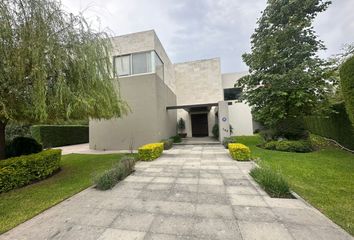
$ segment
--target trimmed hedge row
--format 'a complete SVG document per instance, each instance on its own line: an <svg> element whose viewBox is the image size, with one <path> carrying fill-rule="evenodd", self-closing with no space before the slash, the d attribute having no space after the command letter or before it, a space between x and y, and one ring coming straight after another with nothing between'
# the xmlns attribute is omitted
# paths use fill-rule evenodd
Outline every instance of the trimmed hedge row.
<svg viewBox="0 0 354 240"><path fill-rule="evenodd" d="M6 160L0 161L0 193L5 192L20 187L24 186L34 181L43 179L49 176L59 169L60 165L61 154L61 150L57 149L49 149L36 154L26 155L18 157L10 158Z"/></svg>
<svg viewBox="0 0 354 240"><path fill-rule="evenodd" d="M332 107L336 113L332 113L329 117L317 117L313 116L304 118L305 124L309 131L315 134L335 140L344 146L350 149L354 150L354 128L353 128L346 112L343 104L337 104Z"/></svg>
<svg viewBox="0 0 354 240"><path fill-rule="evenodd" d="M152 144L147 144L143 146L138 149L138 159L144 161L151 161L159 157L162 153L164 148L164 144L162 143L150 143Z"/></svg>
<svg viewBox="0 0 354 240"><path fill-rule="evenodd" d="M44 148L55 147L76 144L85 143L89 142L89 127L85 125L35 125L31 127L31 133L32 137L36 139L40 143L42 144Z"/></svg>
<svg viewBox="0 0 354 240"><path fill-rule="evenodd" d="M293 141L287 140L282 140L280 141L270 141L263 144L262 147L269 150L273 150L289 152L300 152L302 153L311 152L314 150L310 141L302 140Z"/></svg>
<svg viewBox="0 0 354 240"><path fill-rule="evenodd" d="M231 143L227 145L231 156L234 160L243 161L249 161L251 157L251 153L250 149L246 146L242 144L238 143Z"/></svg>

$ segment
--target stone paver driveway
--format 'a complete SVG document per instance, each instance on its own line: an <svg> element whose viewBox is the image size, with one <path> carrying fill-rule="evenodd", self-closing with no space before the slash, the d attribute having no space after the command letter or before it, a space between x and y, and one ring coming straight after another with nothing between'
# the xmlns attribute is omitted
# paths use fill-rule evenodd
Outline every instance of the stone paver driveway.
<svg viewBox="0 0 354 240"><path fill-rule="evenodd" d="M164 152L163 156L152 162L142 162L137 164L135 173L117 185L114 189L107 191L100 191L90 188L59 204L1 236L0 239L31 239L38 240L42 239L107 240L138 240L209 239L213 240L244 239L280 240L295 239L307 239L311 240L322 239L336 240L353 238L313 208L299 200L293 199L273 199L267 196L248 176L248 172L253 165L249 162L235 162L229 158L225 149L218 145L212 146L202 146L192 145L175 147L171 150Z"/></svg>

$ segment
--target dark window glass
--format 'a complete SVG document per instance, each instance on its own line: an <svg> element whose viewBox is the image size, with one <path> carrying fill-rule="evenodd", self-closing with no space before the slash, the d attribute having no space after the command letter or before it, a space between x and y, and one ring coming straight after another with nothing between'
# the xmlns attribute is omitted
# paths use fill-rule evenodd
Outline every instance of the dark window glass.
<svg viewBox="0 0 354 240"><path fill-rule="evenodd" d="M224 89L224 99L225 101L230 100L236 100L240 98L242 91L242 89L240 88L227 88L229 89Z"/></svg>

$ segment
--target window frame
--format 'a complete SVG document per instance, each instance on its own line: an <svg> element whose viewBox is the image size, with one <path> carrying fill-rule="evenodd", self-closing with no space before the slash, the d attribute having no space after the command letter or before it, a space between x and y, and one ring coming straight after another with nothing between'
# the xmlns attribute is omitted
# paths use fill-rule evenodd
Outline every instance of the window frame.
<svg viewBox="0 0 354 240"><path fill-rule="evenodd" d="M148 74L156 73L155 57L156 56L158 57L162 64L163 73L162 74L163 79L162 79L164 82L165 72L165 65L161 58L157 53L155 50L149 50L147 51L135 52L127 54L117 55L113 56L113 69L114 77L123 77L136 76ZM141 54L143 53L150 53L151 67L151 71L149 72L134 74L133 73L133 55L136 54ZM125 56L129 56L130 73L129 74L119 75L116 68L116 59L119 57L123 57ZM151 54L154 53L156 54Z"/></svg>

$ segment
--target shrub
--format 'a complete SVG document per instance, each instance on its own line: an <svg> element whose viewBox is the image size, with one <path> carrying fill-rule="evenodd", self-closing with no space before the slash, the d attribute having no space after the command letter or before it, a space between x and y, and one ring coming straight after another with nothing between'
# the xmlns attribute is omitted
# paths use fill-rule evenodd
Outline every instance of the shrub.
<svg viewBox="0 0 354 240"><path fill-rule="evenodd" d="M46 150L39 153L17 157L7 159L0 162L0 193L8 191L28 184L34 181L43 179L51 175L60 168L60 164L61 154L61 150L55 149L49 149L51 150Z"/></svg>
<svg viewBox="0 0 354 240"><path fill-rule="evenodd" d="M250 149L246 146L242 144L238 143L230 143L228 146L231 157L235 160L242 161L246 161L250 160L250 153L251 155Z"/></svg>
<svg viewBox="0 0 354 240"><path fill-rule="evenodd" d="M138 149L138 156L139 160L146 161L151 161L157 158L162 154L164 146L163 147L163 143L150 143L152 144L147 144L143 146Z"/></svg>
<svg viewBox="0 0 354 240"><path fill-rule="evenodd" d="M223 141L223 144L226 149L228 149L228 144L231 143L236 143L237 141L236 142L236 137L232 136L234 137L225 137Z"/></svg>
<svg viewBox="0 0 354 240"><path fill-rule="evenodd" d="M27 155L35 153L38 153L42 151L42 145L38 143L35 139L27 137L15 137L10 143L6 145L6 158L15 157L23 155Z"/></svg>
<svg viewBox="0 0 354 240"><path fill-rule="evenodd" d="M312 152L313 150L313 148L310 141L306 140L291 141L289 140L283 140L279 141L273 141L267 142L263 144L263 148L270 150L284 151L287 152L301 152L303 153L308 152Z"/></svg>
<svg viewBox="0 0 354 240"><path fill-rule="evenodd" d="M38 142L42 144L44 148L62 146L76 144L85 143L89 142L89 130L88 126L78 125L36 125L31 127L31 134Z"/></svg>
<svg viewBox="0 0 354 240"><path fill-rule="evenodd" d="M185 129L185 122L183 118L180 118L178 121L177 125L178 131L179 129L182 133Z"/></svg>
<svg viewBox="0 0 354 240"><path fill-rule="evenodd" d="M334 145L329 141L325 139L325 138L318 135L312 134L310 134L310 138L309 139L311 143L311 146L316 150L323 149L329 147Z"/></svg>
<svg viewBox="0 0 354 240"><path fill-rule="evenodd" d="M172 148L173 146L173 139L165 139L160 141L164 144L164 150L167 150Z"/></svg>
<svg viewBox="0 0 354 240"><path fill-rule="evenodd" d="M173 143L180 143L182 141L181 136L177 135L175 136L171 136L173 137L169 138L173 140Z"/></svg>
<svg viewBox="0 0 354 240"><path fill-rule="evenodd" d="M12 141L14 138L19 137L29 137L31 136L30 129L30 125L21 125L9 122L6 126L6 130L5 131L6 135L5 139L8 141Z"/></svg>
<svg viewBox="0 0 354 240"><path fill-rule="evenodd" d="M218 139L219 137L219 126L216 122L216 125L215 123L212 129L212 133L214 138Z"/></svg>
<svg viewBox="0 0 354 240"><path fill-rule="evenodd" d="M113 188L117 183L125 178L134 171L135 159L133 158L128 157L124 157L111 169L106 171L100 175L95 179L96 188L101 190L105 190Z"/></svg>
<svg viewBox="0 0 354 240"><path fill-rule="evenodd" d="M256 167L256 168L251 169L250 174L254 179L270 196L270 197L277 198L293 198L293 197L290 191L288 183L285 180L281 175L273 171L269 168L260 168Z"/></svg>
<svg viewBox="0 0 354 240"><path fill-rule="evenodd" d="M354 56L350 58L341 66L340 71L340 78L341 90L343 98L345 103L345 107L349 118L353 127L354 127Z"/></svg>

